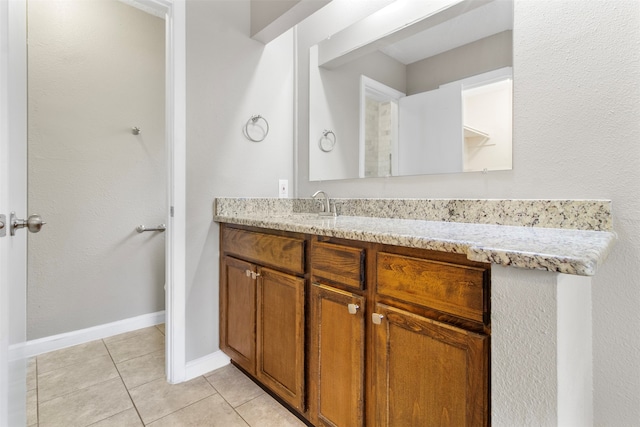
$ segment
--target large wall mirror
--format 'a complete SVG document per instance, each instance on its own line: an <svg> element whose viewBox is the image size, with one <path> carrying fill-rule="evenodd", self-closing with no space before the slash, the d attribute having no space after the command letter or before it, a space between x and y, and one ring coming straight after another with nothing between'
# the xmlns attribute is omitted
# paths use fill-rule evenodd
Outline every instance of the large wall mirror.
<svg viewBox="0 0 640 427"><path fill-rule="evenodd" d="M513 0L456 0L440 1L399 0L310 48L310 157L309 180L324 180L502 170L512 169L512 52Z"/></svg>

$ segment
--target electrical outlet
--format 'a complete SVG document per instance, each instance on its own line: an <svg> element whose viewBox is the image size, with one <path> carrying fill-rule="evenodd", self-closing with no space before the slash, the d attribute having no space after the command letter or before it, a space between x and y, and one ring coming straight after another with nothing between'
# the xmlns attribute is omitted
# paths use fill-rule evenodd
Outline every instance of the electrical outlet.
<svg viewBox="0 0 640 427"><path fill-rule="evenodd" d="M279 182L279 197L282 198L287 198L288 196L288 180L286 179L280 179Z"/></svg>

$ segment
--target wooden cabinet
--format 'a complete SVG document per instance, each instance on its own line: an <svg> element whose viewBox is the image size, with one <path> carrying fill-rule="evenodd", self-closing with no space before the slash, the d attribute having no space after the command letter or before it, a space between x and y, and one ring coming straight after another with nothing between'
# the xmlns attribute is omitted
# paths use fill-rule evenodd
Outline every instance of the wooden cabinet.
<svg viewBox="0 0 640 427"><path fill-rule="evenodd" d="M375 405L373 426L390 427L403 425L430 426L485 426L489 424L489 338L488 334L489 308L489 266L450 256L446 257L426 252L397 253L385 250L375 253L376 299L371 318L373 329L372 362L374 389L372 399Z"/></svg>
<svg viewBox="0 0 640 427"><path fill-rule="evenodd" d="M313 425L337 427L381 426L490 426L489 404L490 340L490 265L471 261L461 255L378 244L230 226L222 226L221 310L221 347L236 363L279 397Z"/></svg>
<svg viewBox="0 0 640 427"><path fill-rule="evenodd" d="M221 349L240 366L248 372L255 375L256 361L255 345L256 341L256 288L255 281L248 272L256 274L256 267L250 263L228 256L223 259L221 277L221 318L225 319L221 324Z"/></svg>
<svg viewBox="0 0 640 427"><path fill-rule="evenodd" d="M476 266L422 258L394 253L378 252L376 262L376 294L381 297L389 297L399 301L407 302L417 306L427 307L444 313L478 322L483 322L488 311L487 305L488 301L486 288L487 274L487 268Z"/></svg>
<svg viewBox="0 0 640 427"><path fill-rule="evenodd" d="M365 249L357 247L313 240L311 244L310 266L312 283L311 288L309 329L311 337L309 361L310 376L309 387L309 404L311 421L318 426L345 427L364 426L365 380L365 322L366 300L364 295L365 279Z"/></svg>
<svg viewBox="0 0 640 427"><path fill-rule="evenodd" d="M292 407L300 411L305 409L304 377L305 319L304 313L305 283L305 240L226 227L223 227L221 246L223 255L221 270L220 306L221 330L221 348L234 362L269 388Z"/></svg>
<svg viewBox="0 0 640 427"><path fill-rule="evenodd" d="M364 297L328 286L316 283L311 286L311 311L310 320L312 335L309 359L310 366L309 403L311 420L318 426L355 427L364 425L365 365L364 359L365 329L364 312L365 306Z"/></svg>
<svg viewBox="0 0 640 427"><path fill-rule="evenodd" d="M305 279L262 267L259 271L258 289L257 344L257 364L256 373L257 379L267 386L293 407L300 411L304 411L304 374L304 291Z"/></svg>
<svg viewBox="0 0 640 427"><path fill-rule="evenodd" d="M382 304L377 304L371 318L378 324L374 327L375 377L375 425L388 427L399 426L486 426L488 421L488 336L477 334L418 315Z"/></svg>

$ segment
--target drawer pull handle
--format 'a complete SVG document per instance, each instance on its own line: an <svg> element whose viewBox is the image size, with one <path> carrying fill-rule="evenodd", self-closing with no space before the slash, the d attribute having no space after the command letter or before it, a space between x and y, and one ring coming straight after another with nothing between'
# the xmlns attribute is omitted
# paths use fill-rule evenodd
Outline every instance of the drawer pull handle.
<svg viewBox="0 0 640 427"><path fill-rule="evenodd" d="M360 308L359 305L355 304L348 304L348 312L351 314L356 314L358 309Z"/></svg>
<svg viewBox="0 0 640 427"><path fill-rule="evenodd" d="M384 317L383 315L376 313L372 313L372 322L377 325L381 324L381 322Z"/></svg>

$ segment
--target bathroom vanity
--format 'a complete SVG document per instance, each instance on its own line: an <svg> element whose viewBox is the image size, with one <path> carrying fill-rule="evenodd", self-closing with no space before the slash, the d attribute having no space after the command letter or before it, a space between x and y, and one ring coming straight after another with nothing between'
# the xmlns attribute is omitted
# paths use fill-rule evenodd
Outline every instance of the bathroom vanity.
<svg viewBox="0 0 640 427"><path fill-rule="evenodd" d="M233 362L299 415L315 426L497 425L492 414L492 388L498 387L502 370L492 350L492 271L504 265L584 276L593 275L615 239L610 229L610 206L605 202L538 202L534 211L523 202L534 222L554 211L553 219L579 229L500 225L490 213L499 211L503 224L521 216L513 200L497 209L491 201L455 201L459 214L450 201L382 200L341 200L341 209L351 215L328 217L308 212L318 207L313 200L217 199L215 220L221 223L220 314L220 346ZM415 219L411 216L438 217L446 214L457 221Z"/></svg>

